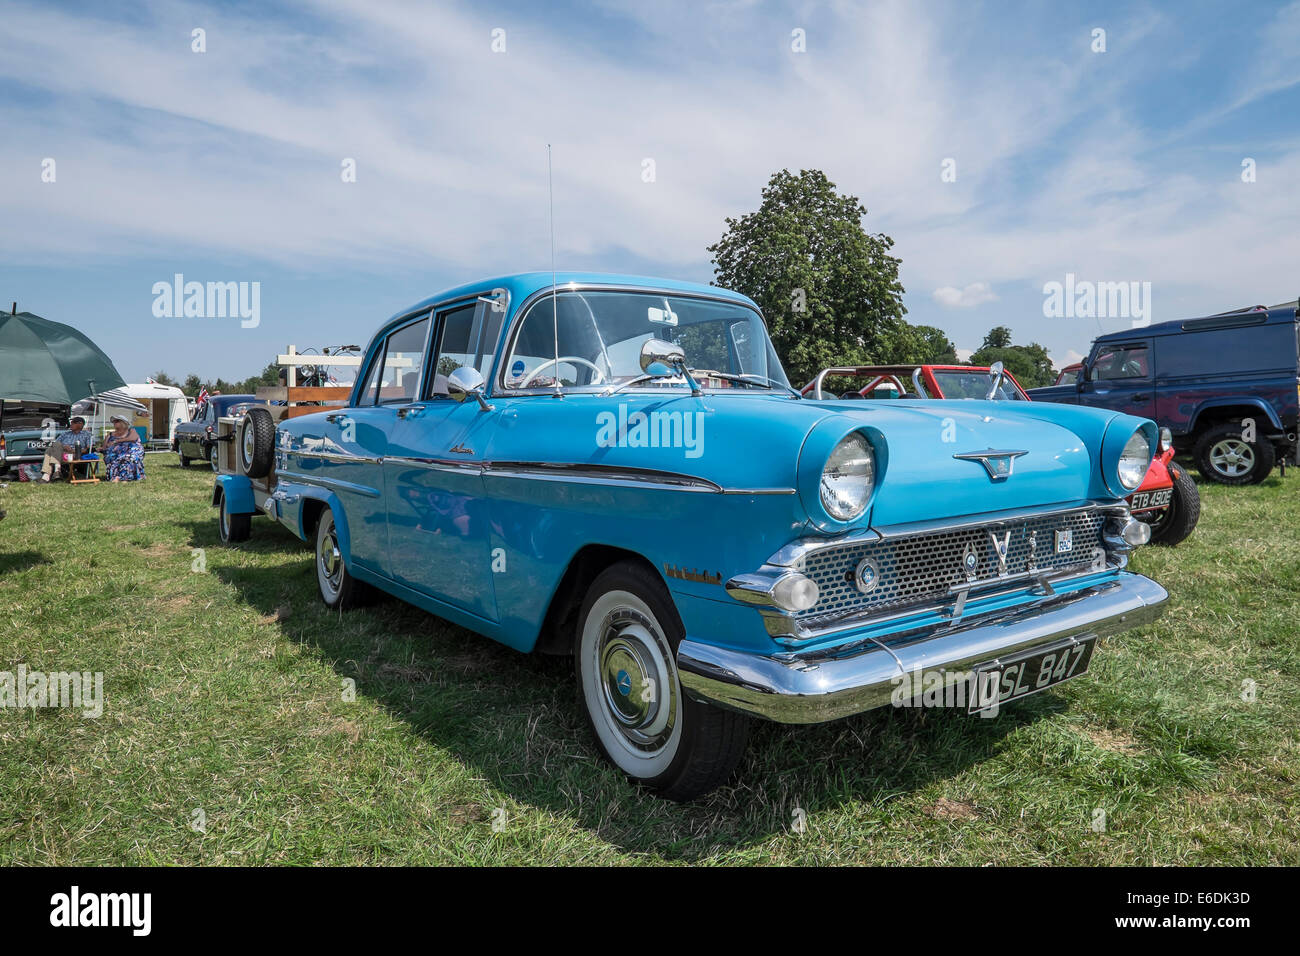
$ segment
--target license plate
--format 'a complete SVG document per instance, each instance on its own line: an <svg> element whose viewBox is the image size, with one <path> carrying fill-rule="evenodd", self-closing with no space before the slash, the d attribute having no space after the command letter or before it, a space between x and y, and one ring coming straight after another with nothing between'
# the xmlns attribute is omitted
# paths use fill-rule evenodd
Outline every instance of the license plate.
<svg viewBox="0 0 1300 956"><path fill-rule="evenodd" d="M1084 674L1089 667L1096 637L1086 636L1078 638L1069 638L1046 647L999 659L974 667L974 689L967 713L975 714L993 707L993 687L997 692L996 702L998 706L1038 692Z"/></svg>
<svg viewBox="0 0 1300 956"><path fill-rule="evenodd" d="M1129 497L1130 511L1149 510L1168 507L1171 501L1173 488L1149 492L1137 492Z"/></svg>
<svg viewBox="0 0 1300 956"><path fill-rule="evenodd" d="M43 451L48 447L48 443L44 441L32 441L27 444L28 451Z"/></svg>

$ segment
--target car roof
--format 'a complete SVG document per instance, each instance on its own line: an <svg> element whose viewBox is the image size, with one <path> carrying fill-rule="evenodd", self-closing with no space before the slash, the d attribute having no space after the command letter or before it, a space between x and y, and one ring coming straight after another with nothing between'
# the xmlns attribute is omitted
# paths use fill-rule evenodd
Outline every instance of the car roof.
<svg viewBox="0 0 1300 956"><path fill-rule="evenodd" d="M228 404L241 402L258 401L257 396L250 394L222 394L218 395L209 396L209 401L215 404Z"/></svg>
<svg viewBox="0 0 1300 956"><path fill-rule="evenodd" d="M426 298L394 314L385 324L449 301L500 288L508 290L512 304L520 303L535 293L549 288L554 283L562 292L565 285L604 286L618 288L655 290L713 297L735 301L757 309L756 304L746 296L717 286L663 278L613 273L568 272L527 272L482 279L447 289Z"/></svg>
<svg viewBox="0 0 1300 956"><path fill-rule="evenodd" d="M1171 320L1146 326L1116 331L1099 336L1095 339L1095 343L1106 343L1195 331L1199 328L1227 328L1237 325L1248 325L1269 324L1277 322L1295 321L1297 317L1297 303L1293 301L1267 309L1255 308L1206 316Z"/></svg>

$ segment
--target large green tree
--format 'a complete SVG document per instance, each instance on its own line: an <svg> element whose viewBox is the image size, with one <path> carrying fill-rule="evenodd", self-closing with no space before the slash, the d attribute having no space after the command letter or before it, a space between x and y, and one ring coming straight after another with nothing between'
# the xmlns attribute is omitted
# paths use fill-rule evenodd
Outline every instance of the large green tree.
<svg viewBox="0 0 1300 956"><path fill-rule="evenodd" d="M1055 382L1056 374L1047 352L1040 344L1032 343L1027 346L1011 345L1011 331L1007 327L997 326L986 335L982 347L971 355L971 365L990 365L996 361L1001 361L1006 369L1010 371L1025 389L1050 385Z"/></svg>
<svg viewBox="0 0 1300 956"><path fill-rule="evenodd" d="M890 361L909 328L903 320L902 287L898 274L900 260L889 253L894 241L884 233L868 233L862 223L867 211L857 197L840 194L822 171L815 170L776 172L762 192L761 208L738 219L726 218L727 232L710 249L715 267L715 284L746 294L762 307L776 349L793 384L800 386L824 366Z"/></svg>

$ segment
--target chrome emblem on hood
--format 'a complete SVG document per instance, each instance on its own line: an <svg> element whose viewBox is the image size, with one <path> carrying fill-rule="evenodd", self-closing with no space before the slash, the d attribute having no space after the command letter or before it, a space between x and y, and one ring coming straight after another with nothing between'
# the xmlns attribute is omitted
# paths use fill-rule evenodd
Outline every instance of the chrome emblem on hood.
<svg viewBox="0 0 1300 956"><path fill-rule="evenodd" d="M1015 459L1028 453L1024 450L995 450L990 448L986 451L953 454L953 459L977 461L981 462L987 470L990 480L995 482L1004 480L1012 474Z"/></svg>

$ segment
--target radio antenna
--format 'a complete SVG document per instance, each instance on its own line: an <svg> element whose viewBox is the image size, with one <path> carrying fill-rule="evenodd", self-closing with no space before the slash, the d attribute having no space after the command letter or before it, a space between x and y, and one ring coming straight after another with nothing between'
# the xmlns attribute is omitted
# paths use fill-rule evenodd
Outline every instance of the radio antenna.
<svg viewBox="0 0 1300 956"><path fill-rule="evenodd" d="M553 201L552 150L551 144L547 143L548 167L548 200L549 210L551 255L554 352L553 381L555 390L554 397L562 397L560 385L560 370L558 336L558 312L555 255L555 243Z"/></svg>

